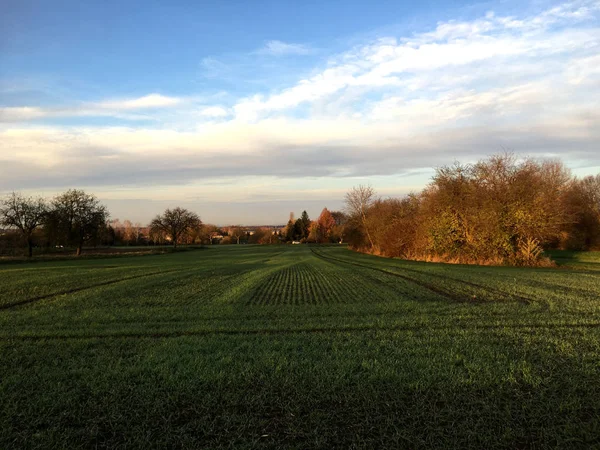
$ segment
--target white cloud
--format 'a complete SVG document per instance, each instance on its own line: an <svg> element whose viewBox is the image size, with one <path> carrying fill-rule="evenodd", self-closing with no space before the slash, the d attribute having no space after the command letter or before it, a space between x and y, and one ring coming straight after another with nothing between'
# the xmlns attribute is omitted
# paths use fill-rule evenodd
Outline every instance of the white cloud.
<svg viewBox="0 0 600 450"><path fill-rule="evenodd" d="M595 83L598 88L600 85L600 54L598 54L593 56L576 59L570 62L567 71L568 81L573 84L590 84Z"/></svg>
<svg viewBox="0 0 600 450"><path fill-rule="evenodd" d="M454 80L446 75L464 67L475 73L491 66L497 71L502 69L498 64L515 65L528 64L535 59L539 61L536 69L540 75L545 73L546 58L571 53L591 53L600 51L600 41L597 27L581 28L579 24L594 17L592 12L599 9L600 2L569 3L552 8L535 16L517 21L511 17L500 17L488 12L485 18L467 22L454 22L440 23L434 31L415 35L401 40L391 37L379 39L366 45L357 47L331 60L328 67L309 78L300 80L296 85L268 96L254 95L240 100L234 107L237 119L252 122L273 113L292 109L306 103L316 102L334 95L340 95L343 90L355 87L365 87L375 90L386 87L397 88L419 85L419 80L434 78L437 83L446 76L452 84ZM560 22L566 28L552 29L547 27Z"/></svg>
<svg viewBox="0 0 600 450"><path fill-rule="evenodd" d="M150 110L169 108L184 104L185 100L181 98L164 96L159 94L150 94L139 98L93 102L65 107L48 107L44 108L36 107L0 107L0 122L19 122L47 118L76 117L111 117L129 120L151 120L150 116L143 114Z"/></svg>
<svg viewBox="0 0 600 450"><path fill-rule="evenodd" d="M201 60L200 65L202 69L202 75L208 78L217 78L229 73L230 69L228 65L217 59L212 57L206 57Z"/></svg>
<svg viewBox="0 0 600 450"><path fill-rule="evenodd" d="M34 107L0 107L0 123L5 122L18 122L31 120L43 117L46 115L42 109Z"/></svg>
<svg viewBox="0 0 600 450"><path fill-rule="evenodd" d="M171 107L181 104L183 101L181 98L164 96L156 93L153 93L142 97L131 99L105 101L90 105L96 107L104 109L121 110L132 110L147 109Z"/></svg>
<svg viewBox="0 0 600 450"><path fill-rule="evenodd" d="M301 80L297 85L278 94L269 96L268 98L258 95L244 99L237 103L234 107L235 112L238 119L246 121L252 121L257 119L261 113L283 110L293 108L305 102L315 101L327 95L335 93L352 82L353 76L357 70L356 66L348 65L344 65L328 69L309 79Z"/></svg>
<svg viewBox="0 0 600 450"><path fill-rule="evenodd" d="M277 40L272 40L265 43L264 47L260 49L257 53L262 54L275 56L292 55L306 55L311 54L313 50L309 47L305 45L301 44L291 43L287 43Z"/></svg>
<svg viewBox="0 0 600 450"><path fill-rule="evenodd" d="M216 118L225 117L229 115L228 111L224 108L220 106L211 106L213 107L208 107L203 109L200 111L200 115L207 117Z"/></svg>

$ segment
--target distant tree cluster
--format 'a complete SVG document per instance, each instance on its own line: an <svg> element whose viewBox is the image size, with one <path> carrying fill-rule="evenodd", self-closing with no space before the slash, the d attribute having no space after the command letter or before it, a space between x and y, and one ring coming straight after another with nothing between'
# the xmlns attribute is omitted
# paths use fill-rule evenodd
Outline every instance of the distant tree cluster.
<svg viewBox="0 0 600 450"><path fill-rule="evenodd" d="M287 242L314 243L326 243L343 242L343 227L346 221L346 216L343 212L337 211L330 211L326 208L324 208L316 221L311 221L306 211L303 211L301 217L294 221L293 214L290 214L290 219L282 232L282 241Z"/></svg>
<svg viewBox="0 0 600 450"><path fill-rule="evenodd" d="M290 214L290 218L283 233L285 241L300 241L304 242L309 238L311 223L311 221L306 211L303 211L301 217L295 220L294 219L294 214L292 213Z"/></svg>
<svg viewBox="0 0 600 450"><path fill-rule="evenodd" d="M190 244L211 241L211 236L207 231L212 232L211 226L204 227L196 214L181 208L167 209L162 215L158 215L146 228L126 220L121 224L118 219L109 222L109 212L94 195L88 194L81 190L71 189L49 201L39 197L30 197L14 192L0 201L0 253L11 253L25 246L27 256L32 257L34 246L47 249L66 248L74 248L76 255L81 255L84 245L138 245L169 244L175 247L181 243Z"/></svg>
<svg viewBox="0 0 600 450"><path fill-rule="evenodd" d="M15 230L21 239L26 243L28 256L32 256L35 239L41 241L47 246L62 246L69 245L75 247L77 255L80 255L84 244L88 242L100 240L108 218L108 211L95 197L80 190L73 189L59 195L49 202L41 198L26 197L18 193L12 193L0 203L0 225Z"/></svg>
<svg viewBox="0 0 600 450"><path fill-rule="evenodd" d="M158 215L146 226L126 220L122 222L118 219L109 220L108 209L94 196L73 188L49 201L39 197L28 197L18 193L13 193L0 200L0 254L14 255L25 247L27 256L32 256L35 247L46 253L73 248L77 255L81 254L84 246L137 246L170 245L176 248L180 245L247 244L279 244L282 240L280 232L270 227L248 227L240 226L220 227L202 222L197 214L181 207L170 208ZM304 219L310 225L306 212Z"/></svg>
<svg viewBox="0 0 600 450"><path fill-rule="evenodd" d="M148 245L150 242L150 228L147 226L142 226L139 222L133 223L129 220L124 220L122 223L118 218L108 221L108 236L106 240L109 245L122 245L131 246Z"/></svg>
<svg viewBox="0 0 600 450"><path fill-rule="evenodd" d="M464 263L538 265L548 262L541 254L545 248L575 249L579 250L600 248L600 175L577 180L560 161L539 161L531 159L520 161L512 154L503 154L472 164L456 164L437 169L432 181L422 192L402 198L379 199L371 187L360 186L347 193L346 202L349 218L345 228L345 236L352 248L381 255L411 259Z"/></svg>

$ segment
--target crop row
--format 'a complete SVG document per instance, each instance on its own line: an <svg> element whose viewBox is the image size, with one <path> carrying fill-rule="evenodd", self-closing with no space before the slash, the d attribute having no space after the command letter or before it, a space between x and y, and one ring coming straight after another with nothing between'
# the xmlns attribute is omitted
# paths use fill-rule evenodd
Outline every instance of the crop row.
<svg viewBox="0 0 600 450"><path fill-rule="evenodd" d="M263 280L253 293L248 303L255 305L277 305L281 304L294 305L310 305L344 303L359 301L366 301L379 294L370 284L369 280L355 276L351 276L341 268L334 267L333 269L324 266L318 261L312 261L299 263L282 269Z"/></svg>

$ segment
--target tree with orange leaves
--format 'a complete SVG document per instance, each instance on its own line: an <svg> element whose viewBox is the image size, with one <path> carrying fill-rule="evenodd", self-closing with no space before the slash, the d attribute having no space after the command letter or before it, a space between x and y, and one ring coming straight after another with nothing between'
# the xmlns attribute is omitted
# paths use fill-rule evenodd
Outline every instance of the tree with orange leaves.
<svg viewBox="0 0 600 450"><path fill-rule="evenodd" d="M327 208L324 208L321 213L317 221L317 240L319 243L328 242L331 235L333 229L336 224L335 219L331 213Z"/></svg>

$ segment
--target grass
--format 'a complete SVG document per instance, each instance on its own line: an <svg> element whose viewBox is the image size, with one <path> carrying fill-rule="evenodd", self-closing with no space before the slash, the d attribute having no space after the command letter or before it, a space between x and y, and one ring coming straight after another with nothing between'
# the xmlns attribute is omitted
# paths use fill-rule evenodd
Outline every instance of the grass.
<svg viewBox="0 0 600 450"><path fill-rule="evenodd" d="M199 252L0 265L0 448L591 448L600 446L600 254L561 253L558 269L461 266L403 261L353 253L340 246L223 246Z"/></svg>
<svg viewBox="0 0 600 450"><path fill-rule="evenodd" d="M34 248L33 257L26 256L26 249L14 250L12 255L2 255L0 252L0 264L13 264L19 262L26 263L52 261L55 260L74 260L108 258L114 258L119 256L128 257L138 255L144 255L161 254L202 249L205 247L192 245L188 246L181 246L176 249L169 245L159 245L155 246L125 246L103 247L83 247L83 253L79 256L76 255L76 248Z"/></svg>

